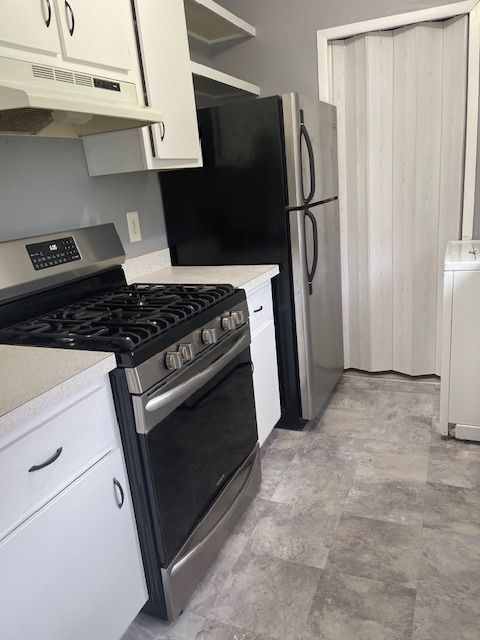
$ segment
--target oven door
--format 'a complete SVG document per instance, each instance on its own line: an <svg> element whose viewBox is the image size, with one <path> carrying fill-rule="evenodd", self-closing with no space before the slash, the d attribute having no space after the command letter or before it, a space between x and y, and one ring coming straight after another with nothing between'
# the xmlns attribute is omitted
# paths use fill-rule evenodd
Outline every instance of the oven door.
<svg viewBox="0 0 480 640"><path fill-rule="evenodd" d="M249 343L250 335L247 325L177 374L173 380L133 399L138 432L143 432L139 437L154 519L163 549L162 564L167 566L231 477L254 450L258 438L257 433Z"/></svg>

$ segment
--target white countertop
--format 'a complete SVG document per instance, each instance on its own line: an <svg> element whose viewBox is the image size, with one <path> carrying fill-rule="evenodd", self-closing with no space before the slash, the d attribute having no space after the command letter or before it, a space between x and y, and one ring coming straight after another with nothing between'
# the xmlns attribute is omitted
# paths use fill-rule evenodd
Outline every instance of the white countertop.
<svg viewBox="0 0 480 640"><path fill-rule="evenodd" d="M177 266L164 268L136 277L135 282L174 284L230 284L237 288L242 288L249 291L267 282L280 273L278 265L227 265L225 266Z"/></svg>
<svg viewBox="0 0 480 640"><path fill-rule="evenodd" d="M71 392L72 388L83 385L90 378L108 373L116 367L115 355L102 352L76 351L65 349L53 349L37 347L0 345L0 434L20 423L26 416L30 417L36 410L34 406L29 406L30 402L41 397L45 400L35 404L39 411L53 399L47 393L55 389L58 395L66 391ZM77 383L71 383L74 378Z"/></svg>

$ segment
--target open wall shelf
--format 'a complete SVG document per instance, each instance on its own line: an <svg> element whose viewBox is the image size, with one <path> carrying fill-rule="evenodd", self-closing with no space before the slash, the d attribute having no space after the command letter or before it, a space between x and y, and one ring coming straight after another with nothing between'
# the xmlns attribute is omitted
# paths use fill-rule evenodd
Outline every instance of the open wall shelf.
<svg viewBox="0 0 480 640"><path fill-rule="evenodd" d="M203 97L215 99L222 99L246 96L258 96L260 92L259 87L255 85L225 73L221 72L202 64L191 61L191 65L195 89L196 94Z"/></svg>
<svg viewBox="0 0 480 640"><path fill-rule="evenodd" d="M213 0L184 0L185 11L187 24L187 29L190 36L206 44L217 44L230 41L235 39L255 36L256 31L254 27L217 3Z"/></svg>

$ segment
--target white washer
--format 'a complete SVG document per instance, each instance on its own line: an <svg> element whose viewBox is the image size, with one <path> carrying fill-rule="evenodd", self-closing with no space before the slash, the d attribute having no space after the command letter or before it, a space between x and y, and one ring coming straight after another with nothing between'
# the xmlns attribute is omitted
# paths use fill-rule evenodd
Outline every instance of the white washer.
<svg viewBox="0 0 480 640"><path fill-rule="evenodd" d="M439 431L444 436L450 436L463 440L480 441L480 241L452 241L448 243L445 260L444 285L440 415Z"/></svg>

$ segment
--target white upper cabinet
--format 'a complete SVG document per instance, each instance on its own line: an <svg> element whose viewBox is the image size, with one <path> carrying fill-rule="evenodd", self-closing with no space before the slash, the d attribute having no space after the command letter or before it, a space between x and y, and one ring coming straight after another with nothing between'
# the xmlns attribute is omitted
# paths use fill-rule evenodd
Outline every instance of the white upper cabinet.
<svg viewBox="0 0 480 640"><path fill-rule="evenodd" d="M163 121L158 125L152 127L154 145L153 154L158 159L197 159L200 154L199 138L186 28L184 8L182 0L135 0L140 45L148 100L151 105L158 105L164 115Z"/></svg>
<svg viewBox="0 0 480 640"><path fill-rule="evenodd" d="M189 0L184 6L184 0L133 0L138 43L140 50L146 104L163 112L163 121L152 127L112 134L104 134L83 138L89 175L93 176L141 171L200 167L202 163L196 109L239 96L259 94L259 87L191 61L188 33L198 40L214 44L255 35L255 29L223 8L212 0Z"/></svg>
<svg viewBox="0 0 480 640"><path fill-rule="evenodd" d="M58 55L61 51L57 21L53 4L55 0L2 0L1 4L0 33L0 44L5 46L36 51L50 55Z"/></svg>
<svg viewBox="0 0 480 640"><path fill-rule="evenodd" d="M159 109L163 114L163 121L156 125L138 130L84 137L84 146L89 174L93 176L148 170L158 170L201 165L201 154L193 83L183 0L134 0L134 6L146 98L149 106Z"/></svg>
<svg viewBox="0 0 480 640"><path fill-rule="evenodd" d="M131 55L129 47L128 29L132 22L132 15L129 0L55 0L61 35L63 53L64 59L91 65L96 68L117 69L128 71L132 65Z"/></svg>

